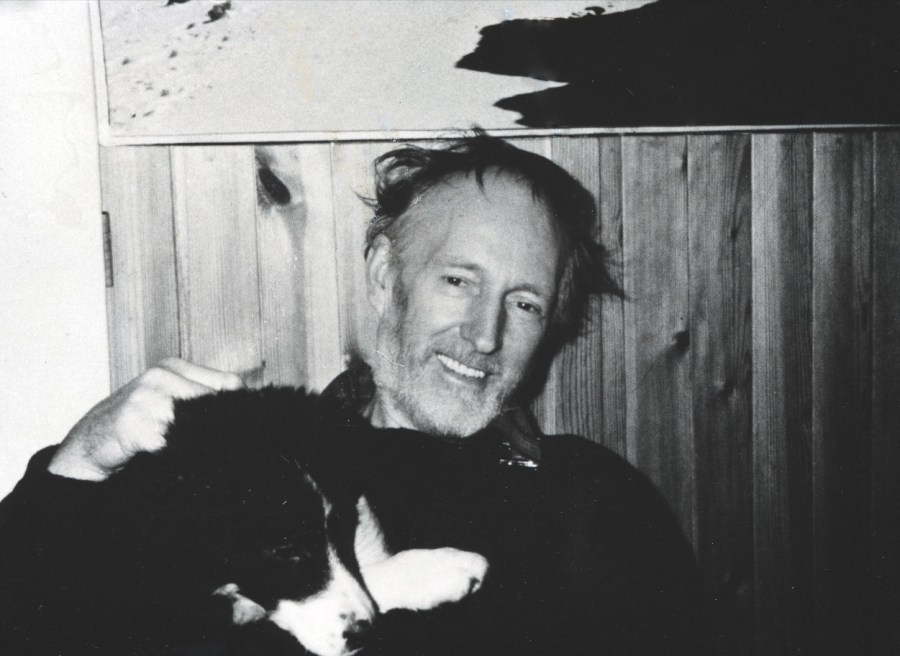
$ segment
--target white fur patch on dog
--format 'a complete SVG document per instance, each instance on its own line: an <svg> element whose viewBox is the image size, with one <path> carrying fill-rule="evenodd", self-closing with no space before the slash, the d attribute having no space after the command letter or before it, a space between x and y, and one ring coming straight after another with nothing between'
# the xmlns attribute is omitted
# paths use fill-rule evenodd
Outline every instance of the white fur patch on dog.
<svg viewBox="0 0 900 656"><path fill-rule="evenodd" d="M488 569L488 561L479 554L447 547L436 549L417 549L402 551L379 563L371 564L360 569L364 579L381 612L399 608L413 610L428 610L445 603L458 601L480 588Z"/></svg>
<svg viewBox="0 0 900 656"><path fill-rule="evenodd" d="M354 539L354 549L358 564L362 568L385 561L392 555L387 548L385 539L379 523L368 501L365 496L361 496L357 503L358 522Z"/></svg>
<svg viewBox="0 0 900 656"><path fill-rule="evenodd" d="M233 583L229 583L215 590L213 594L223 596L229 599L232 604L232 622L239 626L263 619L266 615L265 609L260 605L239 593L239 587Z"/></svg>
<svg viewBox="0 0 900 656"><path fill-rule="evenodd" d="M405 550L393 555L388 551L383 533L375 515L365 497L360 497L357 507L359 521L355 537L355 552L365 584L382 613L393 609L428 610L443 604L458 601L480 588L488 569L488 561L477 553L450 548Z"/></svg>
<svg viewBox="0 0 900 656"><path fill-rule="evenodd" d="M315 595L303 600L282 600L268 618L277 625L292 634L306 649L320 656L345 656L356 651L356 646L348 644L355 627L368 627L375 617L376 609L370 597L357 580L345 567L329 545L329 561L332 577L324 589Z"/></svg>
<svg viewBox="0 0 900 656"><path fill-rule="evenodd" d="M332 545L328 545L328 560L330 579L323 590L306 599L281 600L273 612L267 613L263 607L240 593L239 587L233 583L222 586L213 593L228 598L232 604L232 617L234 624L239 625L266 619L293 635L307 650L319 656L348 656L356 651L359 643L355 638L373 623L378 612L386 612L394 609L429 610L446 603L459 601L480 588L488 569L488 561L479 554L448 547L436 549L411 549L391 555L377 519L364 496L357 502L358 522L354 539L355 552L365 586L345 567ZM330 503L322 496L326 514L331 510Z"/></svg>

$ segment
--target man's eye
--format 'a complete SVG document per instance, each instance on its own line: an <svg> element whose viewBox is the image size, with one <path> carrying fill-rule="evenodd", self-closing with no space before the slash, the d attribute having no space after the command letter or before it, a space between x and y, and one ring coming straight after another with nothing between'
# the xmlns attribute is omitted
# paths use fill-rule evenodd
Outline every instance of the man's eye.
<svg viewBox="0 0 900 656"><path fill-rule="evenodd" d="M453 276L445 276L445 281L452 286L457 287L463 286L464 282L461 278Z"/></svg>
<svg viewBox="0 0 900 656"><path fill-rule="evenodd" d="M521 310L531 314L541 315L541 309L537 306L528 302L524 301L517 302L517 307Z"/></svg>

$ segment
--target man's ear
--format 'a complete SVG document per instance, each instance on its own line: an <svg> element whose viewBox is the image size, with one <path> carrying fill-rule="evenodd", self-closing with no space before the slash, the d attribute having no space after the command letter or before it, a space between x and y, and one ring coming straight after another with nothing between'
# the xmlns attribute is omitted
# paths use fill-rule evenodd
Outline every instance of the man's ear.
<svg viewBox="0 0 900 656"><path fill-rule="evenodd" d="M367 294L370 303L380 319L391 298L393 284L395 273L393 247L391 240L385 234L379 234L373 241L366 259L366 272Z"/></svg>

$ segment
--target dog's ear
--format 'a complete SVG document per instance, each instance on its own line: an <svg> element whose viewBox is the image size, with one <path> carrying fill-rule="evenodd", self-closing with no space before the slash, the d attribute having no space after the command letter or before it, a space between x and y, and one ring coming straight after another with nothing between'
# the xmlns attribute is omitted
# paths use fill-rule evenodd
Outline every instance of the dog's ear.
<svg viewBox="0 0 900 656"><path fill-rule="evenodd" d="M232 615L232 621L234 625L240 626L254 622L266 618L266 613L265 609L254 601L240 594L238 586L233 583L229 583L215 590L213 594L224 597L231 603Z"/></svg>
<svg viewBox="0 0 900 656"><path fill-rule="evenodd" d="M392 556L387 547L385 538L379 523L368 501L365 496L361 496L356 505L358 520L354 540L354 549L357 561L361 569L381 562Z"/></svg>

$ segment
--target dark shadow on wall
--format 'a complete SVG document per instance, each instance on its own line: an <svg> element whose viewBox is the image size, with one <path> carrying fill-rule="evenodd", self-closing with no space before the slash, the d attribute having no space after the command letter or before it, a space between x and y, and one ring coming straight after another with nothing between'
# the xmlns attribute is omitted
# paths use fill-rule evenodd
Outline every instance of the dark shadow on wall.
<svg viewBox="0 0 900 656"><path fill-rule="evenodd" d="M604 15L602 8L590 8L585 15L551 20L512 20L483 28L478 46L457 63L457 67L497 74L521 76L567 83L561 87L504 98L494 105L522 114L517 123L531 127L842 124L900 123L900 2L848 0L783 1L661 0L633 10Z"/></svg>

